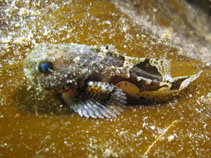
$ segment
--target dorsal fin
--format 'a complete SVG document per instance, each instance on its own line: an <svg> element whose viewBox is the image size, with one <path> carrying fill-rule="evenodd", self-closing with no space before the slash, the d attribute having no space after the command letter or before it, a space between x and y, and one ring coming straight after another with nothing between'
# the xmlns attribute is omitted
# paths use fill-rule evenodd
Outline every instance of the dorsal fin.
<svg viewBox="0 0 211 158"><path fill-rule="evenodd" d="M170 65L168 61L164 59L150 58L141 58L125 57L125 61L127 62L127 61L133 64L130 71L131 73L135 73L136 76L139 77L148 79L161 81L165 82L168 81L172 81L172 79L170 73Z"/></svg>

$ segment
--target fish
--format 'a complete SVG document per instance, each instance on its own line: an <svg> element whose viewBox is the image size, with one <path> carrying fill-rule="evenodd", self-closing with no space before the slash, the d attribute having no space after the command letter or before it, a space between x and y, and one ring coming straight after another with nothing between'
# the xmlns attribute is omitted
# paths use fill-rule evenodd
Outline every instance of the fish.
<svg viewBox="0 0 211 158"><path fill-rule="evenodd" d="M31 51L24 60L23 67L24 72L31 85L39 89L45 90L53 93L60 94L63 101L67 106L82 117L107 119L117 117L124 110L125 106L132 104L137 104L165 102L174 96L177 95L199 77L202 71L192 75L172 78L170 71L170 63L167 59L149 58L139 58L126 56L118 52L113 45L100 46L71 43L59 44L41 43Z"/></svg>

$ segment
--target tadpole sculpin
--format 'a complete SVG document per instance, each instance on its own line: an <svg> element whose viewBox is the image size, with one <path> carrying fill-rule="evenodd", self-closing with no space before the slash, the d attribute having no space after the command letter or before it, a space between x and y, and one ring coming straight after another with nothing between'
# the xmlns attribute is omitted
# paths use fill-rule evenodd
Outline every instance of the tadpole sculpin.
<svg viewBox="0 0 211 158"><path fill-rule="evenodd" d="M81 116L95 118L111 118L119 115L125 105L131 102L139 102L139 105L143 101L157 102L164 101L186 88L189 84L199 77L201 72L190 76L184 76L172 78L170 74L170 66L167 60L152 58L138 58L125 56L119 53L111 46L91 46L71 43L69 44L57 44L41 43L28 55L24 61L24 72L29 81L35 86L42 89L56 93L60 93L63 100L70 108Z"/></svg>

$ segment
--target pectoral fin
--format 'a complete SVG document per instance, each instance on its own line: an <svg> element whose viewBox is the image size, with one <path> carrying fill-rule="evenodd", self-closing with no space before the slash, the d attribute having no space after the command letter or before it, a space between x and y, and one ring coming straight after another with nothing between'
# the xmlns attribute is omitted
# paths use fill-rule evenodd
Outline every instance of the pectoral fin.
<svg viewBox="0 0 211 158"><path fill-rule="evenodd" d="M89 82L87 87L83 95L79 97L83 100L78 100L73 102L72 99L67 96L64 95L62 96L64 100L70 107L74 111L80 115L80 116L88 118L102 118L100 119L107 118L111 118L115 117L120 114L123 110L123 108L127 102L126 101L126 97L125 93L123 93L121 89L116 88L114 85L110 85L109 83L99 82Z"/></svg>
<svg viewBox="0 0 211 158"><path fill-rule="evenodd" d="M93 100L85 100L87 101L80 102L76 104L72 105L71 105L73 110L77 113L82 117L91 118L102 118L100 119L116 117L118 115L123 111L122 107L118 107L118 109L117 110L103 104L97 101Z"/></svg>

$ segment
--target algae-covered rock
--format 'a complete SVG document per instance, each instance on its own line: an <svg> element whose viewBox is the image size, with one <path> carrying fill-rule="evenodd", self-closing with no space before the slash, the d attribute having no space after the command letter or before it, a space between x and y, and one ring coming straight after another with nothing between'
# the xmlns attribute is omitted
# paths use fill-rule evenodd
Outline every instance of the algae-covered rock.
<svg viewBox="0 0 211 158"><path fill-rule="evenodd" d="M16 0L0 2L1 8L0 67L0 156L5 157L119 157L210 157L210 143L211 83L211 31L210 20L207 14L182 0L163 1L147 0L118 0L112 1L100 0L44 1L21 1ZM201 76L186 90L177 97L166 103L160 104L129 106L118 118L107 120L85 119L67 109L59 99L53 94L30 88L23 71L23 60L37 44L42 42L55 43L74 43L90 45L102 45L111 44L122 54L135 57L151 57L164 58L172 62L171 72L173 77L181 75L190 75L203 70Z"/></svg>

